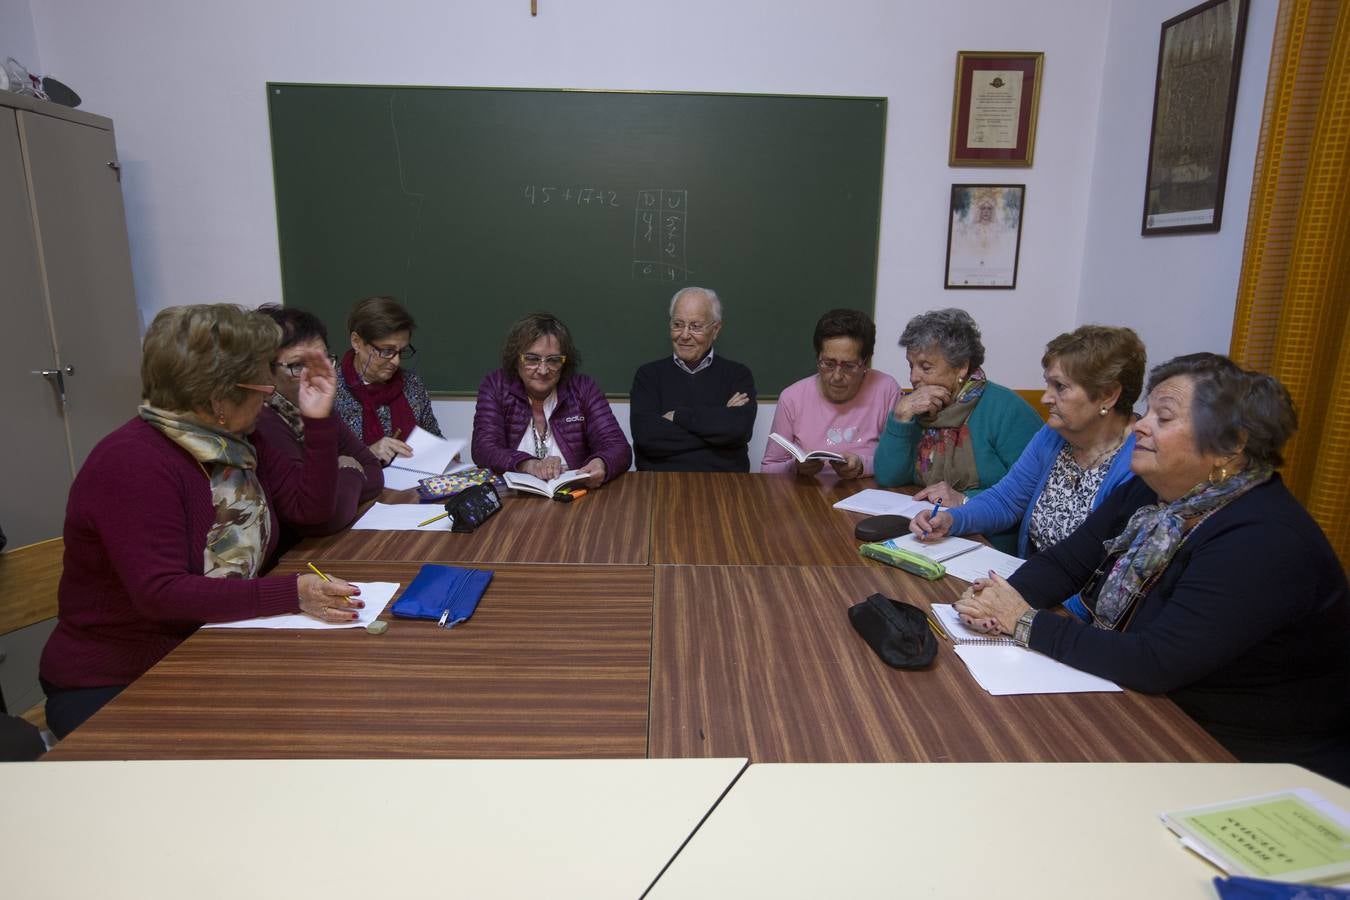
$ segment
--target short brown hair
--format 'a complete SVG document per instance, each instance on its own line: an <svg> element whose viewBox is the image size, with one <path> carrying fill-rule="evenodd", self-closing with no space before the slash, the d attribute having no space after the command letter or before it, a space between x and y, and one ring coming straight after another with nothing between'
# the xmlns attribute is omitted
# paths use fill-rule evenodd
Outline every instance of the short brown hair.
<svg viewBox="0 0 1350 900"><path fill-rule="evenodd" d="M1106 395L1114 386L1119 385L1120 393L1113 407L1117 411L1130 415L1141 393L1146 365L1146 349L1138 335L1131 328L1099 325L1084 325L1071 332L1060 334L1047 344L1041 363L1044 370L1057 360L1067 376L1083 387L1090 398L1096 400Z"/></svg>
<svg viewBox="0 0 1350 900"><path fill-rule="evenodd" d="M560 382L568 379L580 363L579 355L568 328L560 319L547 312L533 312L523 316L513 323L502 348L501 357L502 369L510 378L519 380L517 366L520 354L542 337L555 336L560 344L560 353L567 357L560 374Z"/></svg>
<svg viewBox="0 0 1350 900"><path fill-rule="evenodd" d="M842 337L854 339L858 342L861 360L865 363L870 363L875 348L876 326L872 320L866 313L859 310L841 308L828 311L818 320L813 337L813 344L817 357L822 352L824 340Z"/></svg>
<svg viewBox="0 0 1350 900"><path fill-rule="evenodd" d="M158 313L145 334L141 367L142 398L157 408L182 412L210 408L213 400L224 399L241 404L247 392L235 384L256 382L277 352L281 339L281 329L268 315L233 304L204 304L169 307Z"/></svg>
<svg viewBox="0 0 1350 900"><path fill-rule="evenodd" d="M405 308L394 298L389 296L371 296L358 301L348 318L348 330L355 333L364 341L368 343L402 331L407 331L411 334L415 328L415 321Z"/></svg>

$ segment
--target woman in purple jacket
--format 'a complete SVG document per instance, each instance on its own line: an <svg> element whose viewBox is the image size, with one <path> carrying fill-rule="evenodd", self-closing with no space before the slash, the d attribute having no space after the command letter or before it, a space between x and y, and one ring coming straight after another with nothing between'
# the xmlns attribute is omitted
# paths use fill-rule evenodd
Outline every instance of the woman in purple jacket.
<svg viewBox="0 0 1350 900"><path fill-rule="evenodd" d="M522 472L548 481L567 470L588 472L587 486L596 487L630 468L632 450L599 386L590 378L576 371L580 359L565 323L548 313L531 313L514 322L503 346L501 367L485 376L477 395L471 451L475 462L499 473Z"/></svg>

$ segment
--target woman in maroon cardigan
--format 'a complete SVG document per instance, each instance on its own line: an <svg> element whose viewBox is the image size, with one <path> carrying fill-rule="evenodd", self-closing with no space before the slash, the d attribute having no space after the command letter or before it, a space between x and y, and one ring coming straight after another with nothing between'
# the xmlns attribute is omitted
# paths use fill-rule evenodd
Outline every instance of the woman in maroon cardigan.
<svg viewBox="0 0 1350 900"><path fill-rule="evenodd" d="M522 472L548 481L567 469L588 472L587 486L596 487L630 468L632 450L600 388L592 379L577 372L579 356L566 325L548 313L530 313L514 323L502 350L502 367L485 376L478 393L473 425L472 452L474 461L499 473Z"/></svg>
<svg viewBox="0 0 1350 900"><path fill-rule="evenodd" d="M44 648L40 668L48 723L58 738L67 734L204 624L303 611L328 622L348 621L362 605L356 587L310 574L258 577L276 542L279 517L296 522L320 522L331 512L340 422L331 416L336 377L321 354L309 360L296 399L306 422L305 465L293 468L263 438L248 438L266 398L275 390L268 372L281 330L267 317L229 304L165 308L145 334L142 364L143 401L136 417L101 441L89 455L70 489L64 530L65 550L57 626Z"/></svg>
<svg viewBox="0 0 1350 900"><path fill-rule="evenodd" d="M293 468L301 468L304 462L306 419L299 407L299 392L311 360L324 359L325 371L332 371L335 361L328 353L326 328L316 316L302 309L267 303L258 309L279 325L283 335L272 366L277 391L267 398L257 421L255 433L277 450ZM305 525L282 521L284 536L281 546L283 551L296 537L332 534L351 524L356 518L360 505L379 496L383 488L382 464L339 418L338 439L338 470L332 493L333 505L329 516L319 524Z"/></svg>

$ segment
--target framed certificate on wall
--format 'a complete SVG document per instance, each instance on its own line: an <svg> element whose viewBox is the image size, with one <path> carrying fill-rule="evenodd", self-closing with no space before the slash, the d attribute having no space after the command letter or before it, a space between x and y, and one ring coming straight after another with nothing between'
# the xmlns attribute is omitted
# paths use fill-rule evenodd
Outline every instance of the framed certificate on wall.
<svg viewBox="0 0 1350 900"><path fill-rule="evenodd" d="M1028 167L1032 165L1043 58L1043 52L995 51L958 51L949 156L949 166L993 166Z"/></svg>

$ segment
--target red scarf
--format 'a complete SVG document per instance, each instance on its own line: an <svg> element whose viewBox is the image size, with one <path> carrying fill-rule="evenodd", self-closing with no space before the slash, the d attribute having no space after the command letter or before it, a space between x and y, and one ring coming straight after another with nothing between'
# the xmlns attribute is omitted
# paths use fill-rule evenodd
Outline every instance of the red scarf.
<svg viewBox="0 0 1350 900"><path fill-rule="evenodd" d="M348 350L341 360L341 371L346 386L362 406L362 440L368 447L386 436L377 412L379 407L388 407L394 436L401 440L406 440L416 426L416 419L404 392L405 378L401 367L386 383L368 384L363 382L354 367L354 350Z"/></svg>

